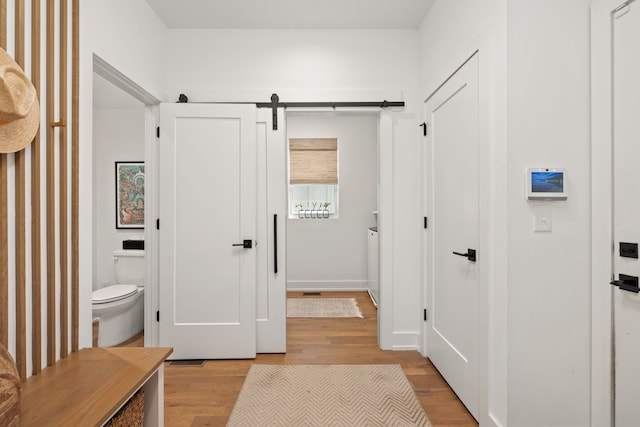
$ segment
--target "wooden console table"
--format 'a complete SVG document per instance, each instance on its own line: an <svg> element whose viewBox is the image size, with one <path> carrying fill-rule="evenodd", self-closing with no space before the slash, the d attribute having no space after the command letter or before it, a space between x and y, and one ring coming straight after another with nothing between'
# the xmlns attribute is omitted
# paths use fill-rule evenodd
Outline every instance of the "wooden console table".
<svg viewBox="0 0 640 427"><path fill-rule="evenodd" d="M106 347L104 348L86 348L71 354L65 359L58 361L55 366L46 368L39 374L31 377L23 384L21 404L21 426L102 426L117 413L141 387L144 387L144 397L145 426L164 426L164 368L163 363L172 352L172 348L122 347Z"/></svg>

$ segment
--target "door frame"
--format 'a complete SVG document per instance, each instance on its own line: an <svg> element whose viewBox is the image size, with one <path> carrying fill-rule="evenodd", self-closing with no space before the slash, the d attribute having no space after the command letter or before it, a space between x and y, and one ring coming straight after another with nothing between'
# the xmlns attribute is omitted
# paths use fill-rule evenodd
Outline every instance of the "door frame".
<svg viewBox="0 0 640 427"><path fill-rule="evenodd" d="M612 287L608 284L612 276L613 237L612 190L613 181L612 156L613 141L612 100L613 93L612 56L613 27L612 14L616 8L626 3L624 0L599 0L591 6L591 182L592 197L591 216L592 253L591 286L592 305L591 376L591 425L612 425L614 412L613 387L613 374L612 305Z"/></svg>

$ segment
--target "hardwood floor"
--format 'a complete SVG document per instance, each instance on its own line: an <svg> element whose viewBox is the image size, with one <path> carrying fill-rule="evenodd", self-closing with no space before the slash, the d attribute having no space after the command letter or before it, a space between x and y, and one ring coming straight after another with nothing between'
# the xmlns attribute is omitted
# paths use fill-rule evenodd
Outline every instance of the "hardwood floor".
<svg viewBox="0 0 640 427"><path fill-rule="evenodd" d="M428 360L415 351L380 351L377 344L377 312L366 292L322 292L323 297L356 297L364 318L335 319L301 318L287 320L287 354L259 354L255 360L217 360L205 361L199 366L178 365L171 362L165 363L165 424L170 427L194 426L225 426L248 371L252 363L267 364L400 364L424 407L434 426L474 426L478 425ZM301 293L289 293L290 297L302 297Z"/></svg>

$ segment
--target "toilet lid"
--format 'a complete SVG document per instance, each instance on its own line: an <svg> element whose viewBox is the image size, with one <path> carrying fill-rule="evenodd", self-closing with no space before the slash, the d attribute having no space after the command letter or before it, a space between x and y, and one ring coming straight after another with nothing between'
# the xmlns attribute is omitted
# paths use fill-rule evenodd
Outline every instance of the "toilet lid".
<svg viewBox="0 0 640 427"><path fill-rule="evenodd" d="M105 287L92 292L92 303L97 304L106 303L116 301L127 297L137 292L137 285L122 284L118 284Z"/></svg>

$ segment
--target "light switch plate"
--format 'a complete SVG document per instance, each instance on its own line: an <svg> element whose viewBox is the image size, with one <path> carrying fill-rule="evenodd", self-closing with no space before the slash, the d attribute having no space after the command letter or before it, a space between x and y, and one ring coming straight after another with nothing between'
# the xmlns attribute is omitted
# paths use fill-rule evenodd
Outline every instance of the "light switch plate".
<svg viewBox="0 0 640 427"><path fill-rule="evenodd" d="M534 207L534 232L550 232L552 229L552 210L550 205L538 205Z"/></svg>

